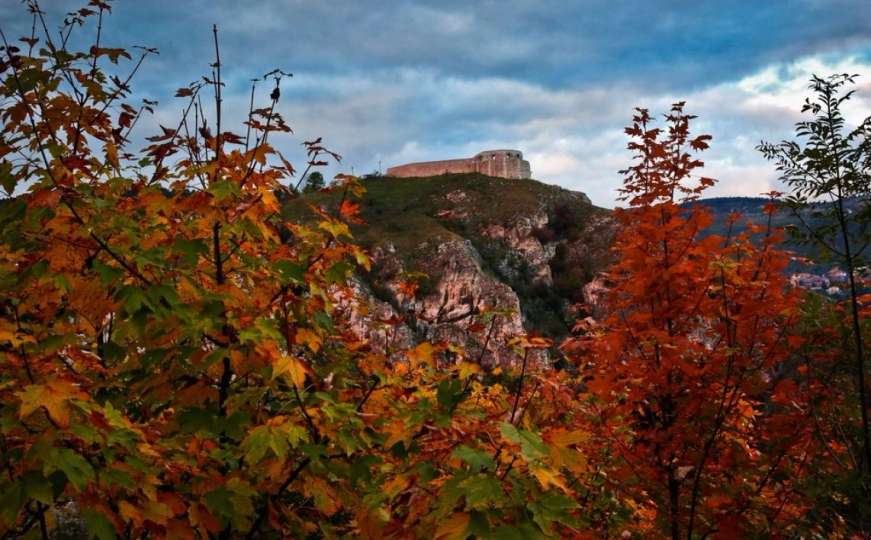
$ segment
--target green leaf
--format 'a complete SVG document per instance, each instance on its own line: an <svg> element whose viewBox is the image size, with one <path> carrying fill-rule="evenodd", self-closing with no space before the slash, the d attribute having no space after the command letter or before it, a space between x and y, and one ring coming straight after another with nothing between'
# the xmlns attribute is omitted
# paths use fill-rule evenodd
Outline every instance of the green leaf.
<svg viewBox="0 0 871 540"><path fill-rule="evenodd" d="M328 269L324 274L328 284L343 284L346 282L354 267L350 263L343 261L339 261Z"/></svg>
<svg viewBox="0 0 871 540"><path fill-rule="evenodd" d="M461 402L464 396L463 383L457 379L446 379L441 382L437 389L437 399L439 404L443 409L450 410L454 408L457 404Z"/></svg>
<svg viewBox="0 0 871 540"><path fill-rule="evenodd" d="M27 203L20 199L10 200L5 200L0 203L0 227L5 228L8 223L15 221L19 221L24 218L27 210Z"/></svg>
<svg viewBox="0 0 871 540"><path fill-rule="evenodd" d="M353 485L357 485L361 483L368 484L372 479L372 474L371 469L380 462L378 457L370 455L363 455L352 460L349 470L349 479Z"/></svg>
<svg viewBox="0 0 871 540"><path fill-rule="evenodd" d="M333 331L333 325L331 317L326 313L322 311L318 311L313 314L312 318L317 325L322 328L329 331Z"/></svg>
<svg viewBox="0 0 871 540"><path fill-rule="evenodd" d="M504 525L492 530L487 533L482 533L480 537L489 540L530 540L542 538L549 538L552 537L544 534L531 522L524 521L513 525Z"/></svg>
<svg viewBox="0 0 871 540"><path fill-rule="evenodd" d="M12 166L11 162L4 160L0 165L0 186L2 186L8 194L12 194L15 188L17 181L17 179L12 172Z"/></svg>
<svg viewBox="0 0 871 540"><path fill-rule="evenodd" d="M144 292L140 288L132 286L124 286L119 291L117 295L124 308L127 313L132 315L136 313L144 306L150 307L150 303L148 298Z"/></svg>
<svg viewBox="0 0 871 540"><path fill-rule="evenodd" d="M212 412L199 408L190 408L182 411L179 415L179 422L182 432L187 433L204 433L212 435L216 435L220 433L220 420L218 416Z"/></svg>
<svg viewBox="0 0 871 540"><path fill-rule="evenodd" d="M251 421L250 414L244 411L236 411L223 422L223 426L222 433L235 440L239 440L244 437L246 427Z"/></svg>
<svg viewBox="0 0 871 540"><path fill-rule="evenodd" d="M22 485L18 482L3 485L0 494L0 525L5 531L13 528L16 522L20 509L25 505L26 499Z"/></svg>
<svg viewBox="0 0 871 540"><path fill-rule="evenodd" d="M199 255L209 252L208 246L201 240L176 239L172 248L174 252L181 254L184 262L189 265L193 265L197 262Z"/></svg>
<svg viewBox="0 0 871 540"><path fill-rule="evenodd" d="M93 263L93 268L100 277L101 284L105 286L118 282L124 276L124 271L120 269L109 266L96 259Z"/></svg>
<svg viewBox="0 0 871 540"><path fill-rule="evenodd" d="M38 472L32 471L23 476L21 480L23 485L25 494L27 498L36 500L44 504L51 504L54 499L53 488L48 479Z"/></svg>
<svg viewBox="0 0 871 540"><path fill-rule="evenodd" d="M156 284L150 286L147 290L147 295L150 300L152 305L167 305L171 307L177 305L180 301L175 288L167 284Z"/></svg>
<svg viewBox="0 0 871 540"><path fill-rule="evenodd" d="M212 183L209 187L208 191L214 195L219 201L229 197L240 195L241 191L238 182L235 182L227 180L221 180Z"/></svg>
<svg viewBox="0 0 871 540"><path fill-rule="evenodd" d="M295 283L303 283L305 279L306 270L305 266L295 264L285 260L276 262L274 266L280 277L282 283L286 283L290 282Z"/></svg>
<svg viewBox="0 0 871 540"><path fill-rule="evenodd" d="M483 509L495 504L503 499L503 493L500 481L492 475L488 474L477 474L466 479L460 484L460 488L465 496L466 502L466 507L472 509Z"/></svg>
<svg viewBox="0 0 871 540"><path fill-rule="evenodd" d="M539 497L529 503L528 507L532 511L534 520L545 532L552 532L552 523L560 523L573 527L577 526L576 520L571 514L571 510L577 507L576 503L570 499L560 494L551 492Z"/></svg>
<svg viewBox="0 0 871 540"><path fill-rule="evenodd" d="M251 431L242 443L241 447L245 452L245 461L249 466L257 464L266 454L271 447L277 455L282 455L287 451L286 442L284 447L281 441L273 441L274 435L270 426L259 426Z"/></svg>
<svg viewBox="0 0 871 540"><path fill-rule="evenodd" d="M94 470L91 466L81 455L74 451L66 448L54 448L50 453L50 459L45 463L44 470L44 474L49 474L54 471L58 470L62 472L70 483L80 491L86 488L89 481L93 480L95 476Z"/></svg>
<svg viewBox="0 0 871 540"><path fill-rule="evenodd" d="M472 472L479 472L482 470L491 470L495 469L495 463L493 459L488 453L464 445L456 448L453 453L453 456L469 464Z"/></svg>
<svg viewBox="0 0 871 540"><path fill-rule="evenodd" d="M254 513L252 498L258 494L249 484L237 478L232 478L223 486L206 494L204 500L207 507L230 523L235 530L247 530L249 526L249 519Z"/></svg>
<svg viewBox="0 0 871 540"><path fill-rule="evenodd" d="M111 522L104 514L90 510L85 510L82 514L86 528L91 538L96 538L99 540L116 540L116 533L114 527Z"/></svg>
<svg viewBox="0 0 871 540"><path fill-rule="evenodd" d="M507 440L521 446L521 452L524 458L528 461L534 461L542 458L547 455L547 448L539 436L532 432L522 429L518 429L513 425L509 423L503 422L500 427L501 434Z"/></svg>

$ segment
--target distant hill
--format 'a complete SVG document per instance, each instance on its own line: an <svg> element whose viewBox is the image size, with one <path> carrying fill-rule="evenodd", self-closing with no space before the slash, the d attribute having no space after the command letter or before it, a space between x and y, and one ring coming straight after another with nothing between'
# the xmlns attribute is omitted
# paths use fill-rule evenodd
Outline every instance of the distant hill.
<svg viewBox="0 0 871 540"><path fill-rule="evenodd" d="M688 205L703 205L710 209L714 217L714 222L709 233L723 235L728 232L728 216L733 212L741 213L742 218L738 223L738 230L742 230L747 221L764 226L768 219L763 209L770 200L760 197L718 197L699 200ZM801 211L801 219L788 207L784 205L772 218L772 225L788 230L802 228L802 221L813 226L822 224L828 218L822 213L827 202L809 207ZM788 234L784 248L794 251L796 255L814 260L817 268L811 269L814 273L823 273L833 266L815 245L798 243ZM847 211L858 212L865 203L858 199L847 201ZM793 271L809 271L794 264Z"/></svg>

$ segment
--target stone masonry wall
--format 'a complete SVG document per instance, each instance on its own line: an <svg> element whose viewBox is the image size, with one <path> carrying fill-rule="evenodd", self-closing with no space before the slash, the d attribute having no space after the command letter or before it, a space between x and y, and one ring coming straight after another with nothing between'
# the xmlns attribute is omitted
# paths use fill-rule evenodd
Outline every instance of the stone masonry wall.
<svg viewBox="0 0 871 540"><path fill-rule="evenodd" d="M412 163L388 168L385 175L395 177L420 177L435 176L443 174L477 172L488 176L517 179L527 179L531 177L531 172L529 162L523 159L522 152L510 149L490 150L480 152L471 158Z"/></svg>

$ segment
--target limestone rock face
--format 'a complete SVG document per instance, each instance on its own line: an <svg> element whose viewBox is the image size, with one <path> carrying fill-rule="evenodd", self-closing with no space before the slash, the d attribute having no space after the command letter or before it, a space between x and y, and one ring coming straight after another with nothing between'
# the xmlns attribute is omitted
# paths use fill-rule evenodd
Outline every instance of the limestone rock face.
<svg viewBox="0 0 871 540"><path fill-rule="evenodd" d="M346 297L342 308L349 310L352 331L360 337L367 339L375 351L393 351L410 346L415 341L427 340L461 345L476 358L480 356L484 365L510 366L520 359L506 344L509 338L524 332L520 302L516 293L508 286L483 270L481 256L468 240L452 240L434 245L421 245L420 249L431 250L430 269L439 278L425 293L412 296L407 295L403 287L405 269L391 246L384 246L373 253L375 265L395 276L385 282L381 293L390 296L387 302L375 298L371 290L357 283L354 290L365 300L358 301ZM486 332L468 330L481 313L499 311L487 349L482 355ZM403 322L390 328L380 322L397 316Z"/></svg>
<svg viewBox="0 0 871 540"><path fill-rule="evenodd" d="M583 293L584 301L594 319L601 318L604 314L604 300L608 290L606 279L602 276L598 276L583 287Z"/></svg>
<svg viewBox="0 0 871 540"><path fill-rule="evenodd" d="M488 225L482 231L484 235L490 238L504 242L511 254L519 258L530 268L534 283L549 286L553 284L551 269L549 263L555 253L555 244L544 244L534 235L534 231L541 229L548 224L548 215L541 210L529 216L522 216L512 223L507 225L497 224ZM510 267L506 266L503 270L510 271Z"/></svg>
<svg viewBox="0 0 871 540"><path fill-rule="evenodd" d="M465 350L470 359L480 359L485 366L517 367L522 359L508 341L523 333L549 336L557 346L571 332L577 320L597 315L597 283L587 286L606 265L614 226L609 211L594 207L584 194L529 180L516 180L476 175L457 175L428 178L371 180L364 204L366 225L354 230L372 257L372 271L361 272L354 282L334 296L349 331L366 341L371 349L397 358L401 351L425 340L454 344ZM534 363L552 363L561 357L556 347L530 356ZM493 317L492 334L486 340Z"/></svg>
<svg viewBox="0 0 871 540"><path fill-rule="evenodd" d="M441 276L431 293L423 297L408 301L409 310L413 312L425 336L436 341L444 341L461 345L478 353L483 345L484 333L470 334L467 328L477 314L488 311L497 311L503 313L495 324L488 351L483 354L482 363L497 365L510 365L520 359L504 344L508 338L523 333L520 302L517 295L509 286L483 271L481 256L468 240L455 240L438 245L431 263Z"/></svg>
<svg viewBox="0 0 871 540"><path fill-rule="evenodd" d="M392 305L376 297L368 286L355 277L346 289L333 291L333 296L339 316L349 325L349 330L359 338L367 340L373 351L389 355L413 346L416 340L412 331Z"/></svg>

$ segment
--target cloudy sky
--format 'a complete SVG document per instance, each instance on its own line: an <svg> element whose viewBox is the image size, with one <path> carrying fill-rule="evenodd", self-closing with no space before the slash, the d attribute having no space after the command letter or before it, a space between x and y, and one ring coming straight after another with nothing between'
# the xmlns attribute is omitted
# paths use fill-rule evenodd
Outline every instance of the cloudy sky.
<svg viewBox="0 0 871 540"><path fill-rule="evenodd" d="M617 172L630 161L622 131L636 105L664 112L672 101L687 100L689 111L699 115L697 129L714 135L713 147L705 157L707 175L721 179L712 195L754 195L776 186L776 171L753 149L761 139L778 140L791 134L811 74L859 73L858 94L847 111L852 120L871 114L871 0L640 1L586 0L433 1L169 0L117 0L106 24L106 46L152 45L161 53L146 63L138 80L138 96L160 100L159 112L146 129L177 115L182 102L172 99L175 89L207 73L212 59L211 23L219 24L229 117L240 122L246 112L250 80L278 67L295 75L283 84L280 110L297 134L276 145L302 162L300 141L318 136L345 157L341 165L324 171L328 177L339 171L361 174L404 162L470 156L485 148L508 147L523 150L537 179L586 192L597 205L613 206L620 178ZM28 33L30 21L19 3L6 0L0 6L0 23L8 35ZM44 7L55 24L76 2L43 0ZM270 89L261 84L259 97L265 101Z"/></svg>

